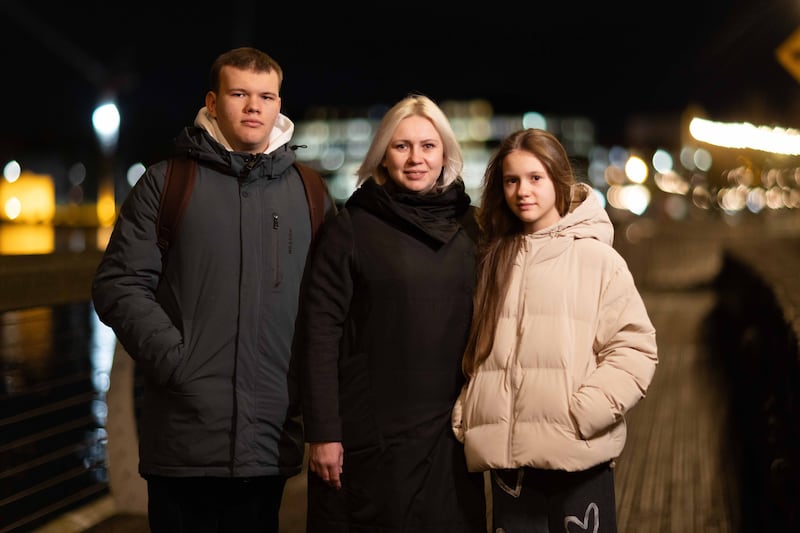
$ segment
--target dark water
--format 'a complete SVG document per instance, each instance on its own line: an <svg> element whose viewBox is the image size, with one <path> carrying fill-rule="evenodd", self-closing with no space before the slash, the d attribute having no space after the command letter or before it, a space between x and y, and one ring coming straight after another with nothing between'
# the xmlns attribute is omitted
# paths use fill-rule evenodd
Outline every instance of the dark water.
<svg viewBox="0 0 800 533"><path fill-rule="evenodd" d="M0 313L0 477L0 533L28 531L59 515L108 493L108 476L106 460L106 400L115 340L113 332L99 321L89 301Z"/></svg>

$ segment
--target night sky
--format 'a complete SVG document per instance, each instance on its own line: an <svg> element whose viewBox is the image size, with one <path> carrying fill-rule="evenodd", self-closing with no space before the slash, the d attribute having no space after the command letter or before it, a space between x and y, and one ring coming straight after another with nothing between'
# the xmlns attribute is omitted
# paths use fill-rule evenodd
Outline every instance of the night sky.
<svg viewBox="0 0 800 533"><path fill-rule="evenodd" d="M662 3L634 2L558 2L536 3L487 2L474 9L461 2L446 10L437 2L377 3L364 12L344 3L327 3L322 9L306 1L275 7L274 3L234 0L203 7L198 2L48 2L41 0L0 0L0 43L3 114L0 124L0 159L16 153L51 152L80 156L97 150L90 122L91 111L106 91L114 91L122 116L120 149L150 160L160 157L180 128L192 121L205 96L209 64L222 51L240 45L258 46L276 58L284 68L283 112L297 122L324 106L338 107L342 115L362 116L370 104L390 104L410 92L422 92L438 100L488 99L498 114L533 110L552 114L588 116L597 122L600 142L625 142L625 126L632 116L677 115L690 103L702 106L714 118L766 122L800 128L800 84L775 60L774 51L800 24L800 4L793 0L676 0Z"/></svg>

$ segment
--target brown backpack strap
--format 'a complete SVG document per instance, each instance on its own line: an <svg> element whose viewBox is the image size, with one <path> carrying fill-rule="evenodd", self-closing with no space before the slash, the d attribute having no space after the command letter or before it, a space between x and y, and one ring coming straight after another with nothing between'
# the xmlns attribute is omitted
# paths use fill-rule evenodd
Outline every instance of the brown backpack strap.
<svg viewBox="0 0 800 533"><path fill-rule="evenodd" d="M158 245L163 255L167 251L171 242L178 233L183 214L188 204L194 185L197 169L197 162L194 158L182 157L176 157L168 160L160 204L156 222Z"/></svg>
<svg viewBox="0 0 800 533"><path fill-rule="evenodd" d="M325 216L325 199L330 196L326 183L319 172L306 165L296 161L294 164L298 171L302 179L304 186L311 219L312 233L312 239L316 236L317 232L323 221ZM336 207L331 199L332 208Z"/></svg>
<svg viewBox="0 0 800 533"><path fill-rule="evenodd" d="M188 205L195 181L197 170L197 160L186 157L176 157L168 160L160 204L156 221L157 235L157 243L163 255L168 250L171 243L178 233L183 214ZM309 209L312 228L312 238L315 236L325 217L325 203L329 193L326 183L319 172L304 164L295 161L296 167L302 179ZM335 206L331 198L331 205L334 210Z"/></svg>

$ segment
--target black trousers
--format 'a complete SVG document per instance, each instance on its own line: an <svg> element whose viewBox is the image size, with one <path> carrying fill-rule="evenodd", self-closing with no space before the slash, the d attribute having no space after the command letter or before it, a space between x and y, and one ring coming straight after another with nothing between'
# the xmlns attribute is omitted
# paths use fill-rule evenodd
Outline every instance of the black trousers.
<svg viewBox="0 0 800 533"><path fill-rule="evenodd" d="M185 478L154 476L147 476L148 496L148 517L151 533L279 533L279 512L286 480L285 476L270 476L250 478L229 478L197 477Z"/></svg>
<svg viewBox="0 0 800 533"><path fill-rule="evenodd" d="M507 533L574 533L586 531L600 533L617 533L613 463L604 463L583 471L573 472L527 468L508 470L495 470L491 471L492 499L492 531Z"/></svg>

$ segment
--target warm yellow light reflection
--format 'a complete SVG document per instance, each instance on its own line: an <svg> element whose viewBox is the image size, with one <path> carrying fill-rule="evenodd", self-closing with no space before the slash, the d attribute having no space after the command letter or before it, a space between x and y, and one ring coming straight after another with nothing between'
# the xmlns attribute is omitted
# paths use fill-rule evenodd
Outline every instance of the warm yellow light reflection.
<svg viewBox="0 0 800 533"><path fill-rule="evenodd" d="M15 182L0 179L0 220L13 221L23 223L51 223L55 212L55 188L52 178L47 175L40 175L29 172L23 171Z"/></svg>
<svg viewBox="0 0 800 533"><path fill-rule="evenodd" d="M625 164L625 173L628 179L632 182L638 184L644 183L646 180L649 172L647 164L640 158L632 155Z"/></svg>
<svg viewBox="0 0 800 533"><path fill-rule="evenodd" d="M772 153L788 155L800 155L800 132L794 129L764 126L758 126L748 123L721 123L695 117L690 121L689 130L692 136L699 141L726 148L754 149Z"/></svg>
<svg viewBox="0 0 800 533"><path fill-rule="evenodd" d="M674 194L684 195L688 193L690 189L689 183L679 174L673 171L669 171L655 174L654 178L656 186L661 190L667 193Z"/></svg>
<svg viewBox="0 0 800 533"><path fill-rule="evenodd" d="M104 251L107 246L110 239L110 236L113 230L113 226L106 227L98 227L96 232L96 236L97 248Z"/></svg>
<svg viewBox="0 0 800 533"><path fill-rule="evenodd" d="M31 224L5 224L0 227L0 255L27 255L52 253L54 249L55 238L54 233L54 229L52 225Z"/></svg>
<svg viewBox="0 0 800 533"><path fill-rule="evenodd" d="M3 207L4 212L7 218L11 220L15 220L20 214L22 210L22 205L18 198L14 197L10 197L5 203Z"/></svg>
<svg viewBox="0 0 800 533"><path fill-rule="evenodd" d="M641 215L647 208L651 201L651 196L649 191L645 186L639 185L627 185L623 186L617 185L613 185L608 190L606 194L609 205L618 209L625 209L637 215Z"/></svg>
<svg viewBox="0 0 800 533"><path fill-rule="evenodd" d="M97 207L97 216L99 225L105 227L112 226L116 217L116 205L112 195L104 195L98 200Z"/></svg>

